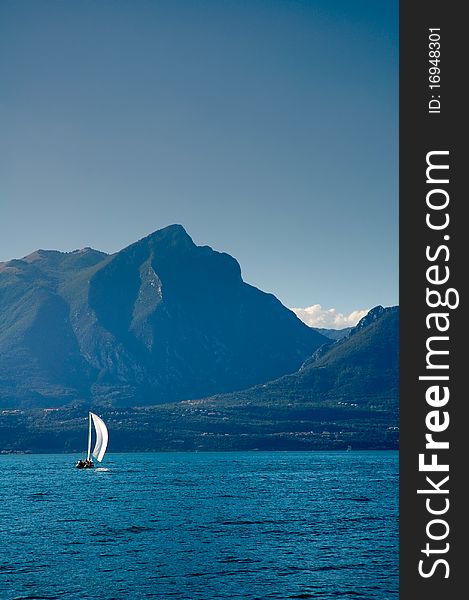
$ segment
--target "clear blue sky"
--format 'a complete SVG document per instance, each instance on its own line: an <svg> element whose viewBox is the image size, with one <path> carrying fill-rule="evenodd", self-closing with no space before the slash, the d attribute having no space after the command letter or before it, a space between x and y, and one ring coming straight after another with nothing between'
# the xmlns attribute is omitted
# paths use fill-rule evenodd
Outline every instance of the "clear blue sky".
<svg viewBox="0 0 469 600"><path fill-rule="evenodd" d="M305 306L317 303L343 311L398 303L398 2L393 0L313 0L309 1L243 0L82 0L5 0L0 3L0 109L1 113L0 198L0 261L23 256L38 248L73 249L88 246L112 252L170 223L182 223L196 242L234 255L241 264L245 280L278 296L287 306Z"/></svg>

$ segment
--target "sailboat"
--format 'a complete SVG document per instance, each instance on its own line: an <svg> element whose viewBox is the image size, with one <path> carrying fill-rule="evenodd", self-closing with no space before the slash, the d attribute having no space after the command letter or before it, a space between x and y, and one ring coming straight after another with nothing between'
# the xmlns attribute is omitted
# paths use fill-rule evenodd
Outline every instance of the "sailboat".
<svg viewBox="0 0 469 600"><path fill-rule="evenodd" d="M103 420L97 415L89 411L89 421L88 444L87 458L84 461L80 460L76 463L76 467L81 469L84 468L93 468L94 466L92 459L92 455L99 463L103 460L107 448L108 440L108 430ZM96 432L96 442L92 453L91 454L92 431L92 426L93 424Z"/></svg>

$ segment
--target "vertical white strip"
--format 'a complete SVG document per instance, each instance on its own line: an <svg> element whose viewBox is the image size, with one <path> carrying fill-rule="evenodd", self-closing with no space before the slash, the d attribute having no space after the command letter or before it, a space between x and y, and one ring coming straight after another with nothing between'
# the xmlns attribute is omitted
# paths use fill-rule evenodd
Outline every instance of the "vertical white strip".
<svg viewBox="0 0 469 600"><path fill-rule="evenodd" d="M89 414L89 425L88 444L87 458L89 461L91 454L91 424L92 420L91 417L91 411Z"/></svg>

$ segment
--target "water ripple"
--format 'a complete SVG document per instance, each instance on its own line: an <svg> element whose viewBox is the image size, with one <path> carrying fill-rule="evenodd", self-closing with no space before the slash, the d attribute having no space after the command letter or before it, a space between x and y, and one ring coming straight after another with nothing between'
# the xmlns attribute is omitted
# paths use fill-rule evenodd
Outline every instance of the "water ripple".
<svg viewBox="0 0 469 600"><path fill-rule="evenodd" d="M0 521L3 541L0 562L0 598L9 600L140 600L145 598L185 600L268 600L303 599L398 600L398 566L397 453L383 452L250 452L241 453L169 453L132 455L132 469L126 455L106 455L106 472L78 472L74 467L74 456L1 456Z"/></svg>

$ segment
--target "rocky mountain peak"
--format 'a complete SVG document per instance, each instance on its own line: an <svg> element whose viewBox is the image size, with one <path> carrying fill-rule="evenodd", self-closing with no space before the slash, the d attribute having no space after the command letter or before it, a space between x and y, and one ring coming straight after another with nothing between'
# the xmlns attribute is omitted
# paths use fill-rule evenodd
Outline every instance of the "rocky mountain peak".
<svg viewBox="0 0 469 600"><path fill-rule="evenodd" d="M366 327L380 318L384 313L389 312L397 311L398 307L385 307L378 305L370 310L358 323L355 327L351 330L350 335L354 334Z"/></svg>
<svg viewBox="0 0 469 600"><path fill-rule="evenodd" d="M238 262L228 254L195 244L183 227L177 224L160 229L110 256L88 248L67 253L40 250L16 264L15 268L0 273L0 406L3 398L14 404L55 405L75 399L124 405L143 405L201 397L213 393L238 390L292 372L325 341L324 337L305 325L273 296L244 283Z"/></svg>

